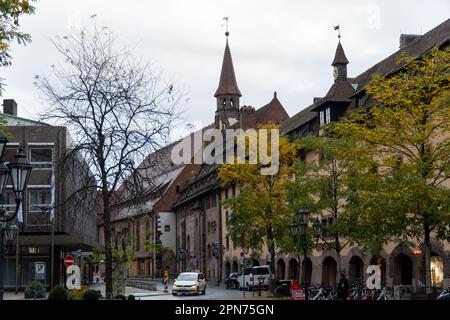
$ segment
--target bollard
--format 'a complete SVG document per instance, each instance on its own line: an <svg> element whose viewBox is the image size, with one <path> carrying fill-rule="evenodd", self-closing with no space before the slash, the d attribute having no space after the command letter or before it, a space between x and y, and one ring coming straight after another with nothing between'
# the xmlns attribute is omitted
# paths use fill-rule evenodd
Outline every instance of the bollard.
<svg viewBox="0 0 450 320"><path fill-rule="evenodd" d="M167 269L164 273L164 292L168 292L168 280L169 276L168 271Z"/></svg>

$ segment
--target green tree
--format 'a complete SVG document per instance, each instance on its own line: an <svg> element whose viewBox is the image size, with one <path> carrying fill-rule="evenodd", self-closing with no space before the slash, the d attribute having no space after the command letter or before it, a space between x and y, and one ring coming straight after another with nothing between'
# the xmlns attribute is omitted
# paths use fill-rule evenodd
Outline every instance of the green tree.
<svg viewBox="0 0 450 320"><path fill-rule="evenodd" d="M20 17L24 15L33 14L35 8L30 4L36 0L4 0L0 2L0 66L7 66L11 65L11 60L10 47L12 42L16 41L20 44L26 44L31 41L31 37L29 34L21 32L19 29L20 25ZM2 82L3 79L0 78L0 96L1 96L4 86Z"/></svg>
<svg viewBox="0 0 450 320"><path fill-rule="evenodd" d="M274 175L261 175L261 155L258 154L257 164L239 164L235 163L222 165L219 169L219 176L225 188L235 184L239 189L239 193L236 197L225 200L223 205L231 210L227 225L229 234L234 244L245 249L251 249L255 251L260 251L264 245L268 246L271 262L271 271L275 273L275 250L285 236L289 233L288 226L291 220L292 214L291 210L287 204L286 197L287 193L286 187L292 173L292 164L295 160L297 150L295 143L289 143L286 137L279 137L279 169ZM276 126L265 126L264 129L276 129ZM258 139L260 134L265 134L258 131ZM247 148L248 153L252 148Z"/></svg>
<svg viewBox="0 0 450 320"><path fill-rule="evenodd" d="M423 245L426 287L430 287L430 244L432 237L438 240L450 240L450 218L449 205L450 193L448 187L450 144L449 134L450 118L450 48L442 50L434 49L427 55L419 59L403 56L399 62L403 67L400 71L388 77L376 75L366 89L376 102L371 108L354 114L336 125L335 132L344 137L351 137L359 142L358 147L369 153L377 167L378 186L371 190L362 183L359 192L355 192L353 205L355 210L348 220L366 232L357 232L354 239L371 244L390 241L416 241Z"/></svg>
<svg viewBox="0 0 450 320"><path fill-rule="evenodd" d="M338 271L341 267L340 255L343 249L353 243L352 238L347 235L354 231L351 224L348 224L346 220L341 219L341 215L346 211L353 194L352 184L357 172L361 172L369 164L364 153L355 152L355 142L350 139L344 139L328 134L324 136L308 136L300 138L296 143L307 153L313 153L318 157L314 161L298 161L295 165L295 179L289 184L288 200L295 213L303 206L306 206L312 214L312 218L322 220L322 247L336 252L338 259L337 263Z"/></svg>

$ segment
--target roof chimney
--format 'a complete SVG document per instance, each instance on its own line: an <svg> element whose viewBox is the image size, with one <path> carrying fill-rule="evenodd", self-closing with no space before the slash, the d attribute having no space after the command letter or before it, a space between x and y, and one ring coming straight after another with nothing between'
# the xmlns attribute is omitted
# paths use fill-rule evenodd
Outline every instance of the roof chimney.
<svg viewBox="0 0 450 320"><path fill-rule="evenodd" d="M17 116L17 104L14 99L4 99L3 102L3 113L6 114L14 116Z"/></svg>
<svg viewBox="0 0 450 320"><path fill-rule="evenodd" d="M399 47L401 48L410 43L421 36L422 35L412 34L401 34L400 37L399 43Z"/></svg>
<svg viewBox="0 0 450 320"><path fill-rule="evenodd" d="M240 110L240 128L244 130L251 129L256 129L256 127L257 121L255 108L254 108L250 106L242 106Z"/></svg>

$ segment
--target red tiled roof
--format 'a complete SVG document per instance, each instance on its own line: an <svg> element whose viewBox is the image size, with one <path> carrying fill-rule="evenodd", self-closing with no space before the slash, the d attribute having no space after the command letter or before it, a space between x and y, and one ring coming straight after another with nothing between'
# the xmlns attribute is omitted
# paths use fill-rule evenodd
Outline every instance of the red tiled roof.
<svg viewBox="0 0 450 320"><path fill-rule="evenodd" d="M271 122L280 123L290 117L284 108L281 103L277 98L277 94L278 93L274 92L274 96L272 100L267 104L256 111L257 123L266 123Z"/></svg>

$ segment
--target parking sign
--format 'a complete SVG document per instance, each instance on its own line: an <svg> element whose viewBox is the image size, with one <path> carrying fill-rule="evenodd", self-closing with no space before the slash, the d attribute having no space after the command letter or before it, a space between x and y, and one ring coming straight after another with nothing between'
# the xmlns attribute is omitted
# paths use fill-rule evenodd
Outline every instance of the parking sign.
<svg viewBox="0 0 450 320"><path fill-rule="evenodd" d="M45 272L46 266L45 262L35 262L35 278L41 280L45 279Z"/></svg>

